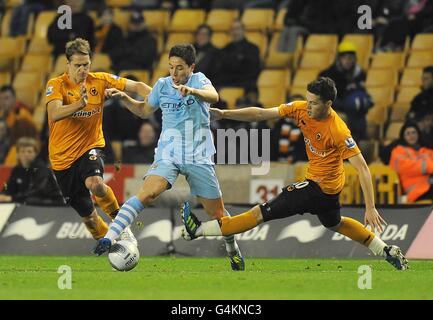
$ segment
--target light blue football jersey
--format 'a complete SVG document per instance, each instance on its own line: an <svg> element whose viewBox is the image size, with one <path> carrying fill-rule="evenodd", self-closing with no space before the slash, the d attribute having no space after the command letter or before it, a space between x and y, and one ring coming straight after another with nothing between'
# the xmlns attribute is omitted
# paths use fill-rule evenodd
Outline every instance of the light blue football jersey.
<svg viewBox="0 0 433 320"><path fill-rule="evenodd" d="M203 164L213 164L211 157L216 152L210 127L210 116L209 112L210 104L192 95L183 97L178 90L174 88L174 84L170 76L164 78L160 78L153 88L148 98L148 103L153 109L161 108L162 112L162 131L158 143L155 155L155 162L161 160L166 160L173 163L184 164L198 163ZM199 72L191 75L185 85L193 88L202 89L204 86L211 85L211 82L203 73Z"/></svg>

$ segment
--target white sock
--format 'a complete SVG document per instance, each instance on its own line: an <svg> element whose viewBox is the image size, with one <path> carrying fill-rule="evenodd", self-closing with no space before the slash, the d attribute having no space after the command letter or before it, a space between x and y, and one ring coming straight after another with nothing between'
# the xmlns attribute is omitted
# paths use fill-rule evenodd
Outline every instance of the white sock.
<svg viewBox="0 0 433 320"><path fill-rule="evenodd" d="M229 236L224 236L225 245L226 249L226 252L230 254L231 253L237 252L239 249L235 239L235 235L231 235ZM229 212L226 210L225 209L226 216L230 216Z"/></svg>
<svg viewBox="0 0 433 320"><path fill-rule="evenodd" d="M222 234L218 221L219 220L212 220L210 221L202 222L202 223L196 232L196 236L221 236Z"/></svg>
<svg viewBox="0 0 433 320"><path fill-rule="evenodd" d="M384 256L384 252L383 250L387 245L376 235L371 242L368 247L368 249L369 249L376 255Z"/></svg>

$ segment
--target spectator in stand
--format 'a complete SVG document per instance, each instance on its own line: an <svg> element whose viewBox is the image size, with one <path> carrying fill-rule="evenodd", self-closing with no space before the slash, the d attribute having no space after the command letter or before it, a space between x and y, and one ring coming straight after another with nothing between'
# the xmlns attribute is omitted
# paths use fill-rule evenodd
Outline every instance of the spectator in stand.
<svg viewBox="0 0 433 320"><path fill-rule="evenodd" d="M218 73L216 61L218 60L219 50L211 43L212 31L211 27L206 24L201 24L197 29L195 35L195 41L194 46L196 50L196 65L194 71L197 72L201 72L207 75L211 79L215 79Z"/></svg>
<svg viewBox="0 0 433 320"><path fill-rule="evenodd" d="M423 69L422 80L422 91L413 99L411 103L411 107L408 113L408 119L421 119L425 115L429 113L433 112L433 66L428 66Z"/></svg>
<svg viewBox="0 0 433 320"><path fill-rule="evenodd" d="M10 22L9 35L13 37L27 34L28 24L29 19L32 14L35 22L39 13L44 10L50 10L54 8L52 1L42 0L25 0L22 4L17 6L13 8L11 20Z"/></svg>
<svg viewBox="0 0 433 320"><path fill-rule="evenodd" d="M104 53L109 55L113 65L115 65L121 60L123 56L124 40L123 34L121 29L118 25L113 22L113 11L111 7L106 7L98 12L99 23L96 27L95 34L96 42L95 53Z"/></svg>
<svg viewBox="0 0 433 320"><path fill-rule="evenodd" d="M139 164L149 164L153 163L155 150L157 142L156 130L150 122L146 121L142 123L142 124L138 132L138 139L134 145L123 145L122 158L122 163Z"/></svg>
<svg viewBox="0 0 433 320"><path fill-rule="evenodd" d="M47 35L49 43L53 45L53 54L56 58L59 55L64 53L66 44L69 41L78 38L83 38L87 40L93 50L95 47L95 41L94 34L95 32L94 23L91 17L86 12L84 8L84 0L66 0L65 4L71 6L72 16L72 29L59 29L57 23L57 19L54 19L48 29L48 33Z"/></svg>
<svg viewBox="0 0 433 320"><path fill-rule="evenodd" d="M353 138L357 141L368 138L366 136L367 127L366 118L368 110L373 106L373 102L365 87L366 74L357 63L356 48L354 44L346 41L341 43L338 47L337 57L334 64L320 73L319 77L328 77L335 81L338 94L333 106L336 111L344 114Z"/></svg>
<svg viewBox="0 0 433 320"><path fill-rule="evenodd" d="M337 34L341 37L345 34L357 31L357 18L358 20L357 9L359 5L361 5L360 1L332 0L290 0L287 5L287 12L284 18L284 27L281 34L279 45L279 51L288 52L295 52L298 35L304 37L310 33L331 34Z"/></svg>
<svg viewBox="0 0 433 320"><path fill-rule="evenodd" d="M232 41L221 50L219 71L220 75L216 82L218 86L228 86L243 87L246 92L251 91L257 91L256 83L260 69L260 65L259 48L254 44L248 41L245 37L245 33L244 26L240 20L235 20L232 24L230 31Z"/></svg>
<svg viewBox="0 0 433 320"><path fill-rule="evenodd" d="M433 110L432 110L415 119L418 126L421 132L422 139L426 147L431 148L433 149Z"/></svg>
<svg viewBox="0 0 433 320"><path fill-rule="evenodd" d="M407 202L412 203L421 200L433 200L433 150L428 148L424 147L421 138L421 133L417 125L409 123L404 125L400 132L400 137L398 145L392 151L391 156L390 165L398 174L404 192L407 196Z"/></svg>
<svg viewBox="0 0 433 320"><path fill-rule="evenodd" d="M24 119L33 124L32 111L33 109L27 106L21 102L16 99L16 95L15 91L13 87L9 85L5 85L0 88L0 120L6 120L9 130L13 127L16 121L20 119Z"/></svg>
<svg viewBox="0 0 433 320"><path fill-rule="evenodd" d="M157 43L152 34L148 31L146 23L142 14L140 11L134 11L131 15L128 26L128 34L125 40L125 42L122 59L114 66L117 70L122 70L145 69L150 70L157 56Z"/></svg>
<svg viewBox="0 0 433 320"><path fill-rule="evenodd" d="M14 167L6 185L0 196L0 202L15 202L27 204L62 204L63 200L59 189L52 173L41 160L37 159L39 148L37 141L33 138L23 137L17 141L17 147L18 165Z"/></svg>
<svg viewBox="0 0 433 320"><path fill-rule="evenodd" d="M271 160L293 164L299 161L306 161L308 160L305 148L304 138L302 133L293 120L289 118L282 118L276 122L271 131ZM300 100L304 101L306 99L301 95L294 95L289 98L288 102Z"/></svg>
<svg viewBox="0 0 433 320"><path fill-rule="evenodd" d="M4 161L8 153L10 145L10 139L7 126L6 121L2 120L0 120L0 166Z"/></svg>

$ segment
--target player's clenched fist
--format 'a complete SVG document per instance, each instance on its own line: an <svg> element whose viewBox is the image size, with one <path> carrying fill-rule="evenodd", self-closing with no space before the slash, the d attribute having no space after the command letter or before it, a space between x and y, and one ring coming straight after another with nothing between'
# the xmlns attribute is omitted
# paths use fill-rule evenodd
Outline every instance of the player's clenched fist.
<svg viewBox="0 0 433 320"><path fill-rule="evenodd" d="M224 113L224 111L216 108L210 108L210 119L211 121L215 121L223 119Z"/></svg>
<svg viewBox="0 0 433 320"><path fill-rule="evenodd" d="M125 94L124 92L114 88L108 88L110 89L106 89L104 93L105 93L105 97L108 98L114 97L121 98L125 96Z"/></svg>

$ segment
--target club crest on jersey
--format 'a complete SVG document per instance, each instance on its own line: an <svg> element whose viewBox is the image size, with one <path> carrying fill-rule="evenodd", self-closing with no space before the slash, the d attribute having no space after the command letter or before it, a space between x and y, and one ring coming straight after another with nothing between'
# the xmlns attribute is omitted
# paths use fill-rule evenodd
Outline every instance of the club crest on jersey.
<svg viewBox="0 0 433 320"><path fill-rule="evenodd" d="M320 141L321 139L321 133L317 133L316 136L316 140Z"/></svg>
<svg viewBox="0 0 433 320"><path fill-rule="evenodd" d="M93 87L90 89L90 93L93 97L94 96L98 95L98 92L95 87Z"/></svg>
<svg viewBox="0 0 433 320"><path fill-rule="evenodd" d="M111 77L116 80L118 80L120 77L117 75L111 74Z"/></svg>
<svg viewBox="0 0 433 320"><path fill-rule="evenodd" d="M72 92L68 91L67 95L68 93L68 96L74 96L74 94Z"/></svg>
<svg viewBox="0 0 433 320"><path fill-rule="evenodd" d="M46 90L46 96L50 96L53 92L53 86L48 86Z"/></svg>
<svg viewBox="0 0 433 320"><path fill-rule="evenodd" d="M352 149L356 147L356 143L352 137L350 137L346 139L345 142L346 145L348 149Z"/></svg>
<svg viewBox="0 0 433 320"><path fill-rule="evenodd" d="M91 155L89 158L89 160L93 161L97 160L97 156L95 155Z"/></svg>

